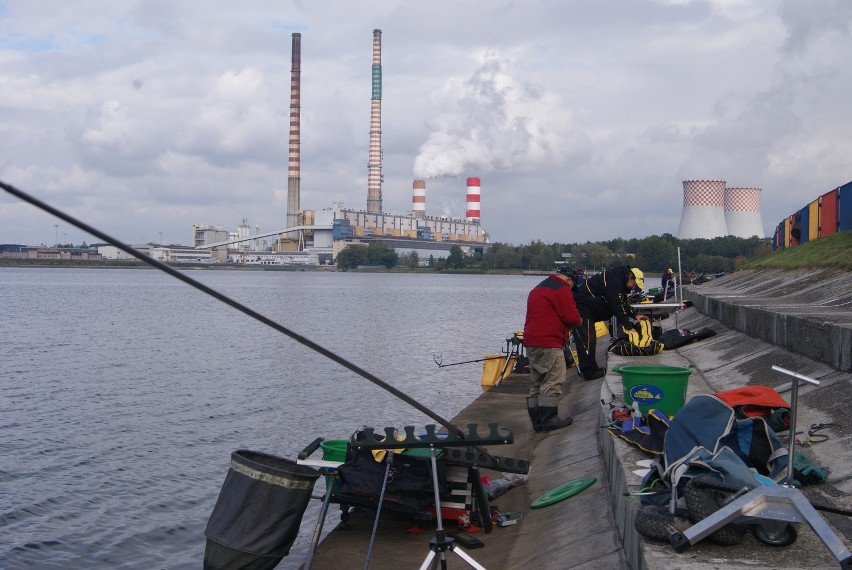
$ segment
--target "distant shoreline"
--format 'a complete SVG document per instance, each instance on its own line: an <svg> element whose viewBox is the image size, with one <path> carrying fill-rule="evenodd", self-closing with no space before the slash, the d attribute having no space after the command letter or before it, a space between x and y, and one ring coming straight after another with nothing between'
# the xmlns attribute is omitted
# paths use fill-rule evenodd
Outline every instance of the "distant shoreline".
<svg viewBox="0 0 852 570"><path fill-rule="evenodd" d="M525 275L523 270L481 270L477 268L444 270L440 271L430 268L413 269L405 267L398 267L390 269L341 270L330 266L290 266L256 265L212 264L166 264L171 268L179 270L253 271L274 271L301 272L308 271L331 272L435 274L486 275ZM158 269L150 264L139 261L46 260L0 259L0 269L5 267L26 268L49 268L66 269L73 268L96 269Z"/></svg>

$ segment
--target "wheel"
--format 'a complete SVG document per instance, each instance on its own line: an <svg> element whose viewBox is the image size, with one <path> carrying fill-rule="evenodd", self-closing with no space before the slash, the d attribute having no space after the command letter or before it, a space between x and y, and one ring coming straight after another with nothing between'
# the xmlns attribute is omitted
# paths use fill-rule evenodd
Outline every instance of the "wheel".
<svg viewBox="0 0 852 570"><path fill-rule="evenodd" d="M670 526L679 531L685 531L690 525L688 514L684 509L679 509L673 517L669 511L668 507L662 506L646 506L637 511L634 521L634 526L639 533L643 536L650 539L665 541L669 541L671 533Z"/></svg>
<svg viewBox="0 0 852 570"><path fill-rule="evenodd" d="M737 488L723 483L712 477L691 478L685 486L684 496L691 520L696 523L715 513L718 509L725 505L730 496L737 492ZM711 541L721 545L730 545L739 544L745 537L748 528L742 524L730 523L712 533L709 537Z"/></svg>
<svg viewBox="0 0 852 570"><path fill-rule="evenodd" d="M776 522L771 523L763 523L755 526L753 530L755 537L765 544L772 546L783 547L793 544L797 539L797 530L795 525Z"/></svg>

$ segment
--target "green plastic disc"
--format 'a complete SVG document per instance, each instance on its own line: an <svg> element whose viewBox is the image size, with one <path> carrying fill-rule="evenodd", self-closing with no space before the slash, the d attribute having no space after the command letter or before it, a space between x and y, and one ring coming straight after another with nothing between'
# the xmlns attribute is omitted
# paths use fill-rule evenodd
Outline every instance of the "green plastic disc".
<svg viewBox="0 0 852 570"><path fill-rule="evenodd" d="M532 510L549 506L582 492L596 482L596 478L592 477L586 477L570 481L542 495L531 504Z"/></svg>

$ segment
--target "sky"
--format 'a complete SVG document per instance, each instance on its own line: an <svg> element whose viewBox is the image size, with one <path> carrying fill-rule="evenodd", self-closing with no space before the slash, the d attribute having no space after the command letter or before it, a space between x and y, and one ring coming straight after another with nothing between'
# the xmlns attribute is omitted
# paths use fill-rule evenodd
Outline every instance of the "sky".
<svg viewBox="0 0 852 570"><path fill-rule="evenodd" d="M400 214L411 209L413 180L426 179L426 214L465 218L466 177L481 177L481 223L492 241L521 245L535 241L571 243L678 233L685 180L725 180L728 186L761 188L762 223L768 237L781 219L823 194L852 180L852 2L845 0L434 0L427 2L380 0L219 1L0 0L0 179L122 242L191 244L193 224L220 225L233 232L243 221L261 234L286 227L288 149L292 34L301 33L301 207L366 209L373 29L382 30L382 210ZM94 242L92 236L0 190L0 243L46 244Z"/></svg>

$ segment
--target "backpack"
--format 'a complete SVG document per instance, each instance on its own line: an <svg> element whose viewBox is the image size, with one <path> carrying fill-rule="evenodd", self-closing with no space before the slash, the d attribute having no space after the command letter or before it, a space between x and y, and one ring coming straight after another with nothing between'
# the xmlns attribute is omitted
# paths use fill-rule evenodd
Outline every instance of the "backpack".
<svg viewBox="0 0 852 570"><path fill-rule="evenodd" d="M400 453L393 452L381 509L401 515L407 515L416 518L423 518L428 508L434 506L434 490L430 456L418 452L423 450L410 450ZM357 447L357 441L363 439L362 432L357 432L347 451L345 462L337 468L340 484L339 491L333 496L336 502L353 506L367 508L376 508L380 497L387 467L388 454L382 454L379 461L371 450ZM443 461L438 461L437 465L439 487L444 493L446 489L446 475Z"/></svg>
<svg viewBox="0 0 852 570"><path fill-rule="evenodd" d="M638 322L632 327L621 327L619 335L608 348L607 350L612 353L624 356L645 356L657 354L664 349L664 344L654 338L654 331L650 321L644 320Z"/></svg>

